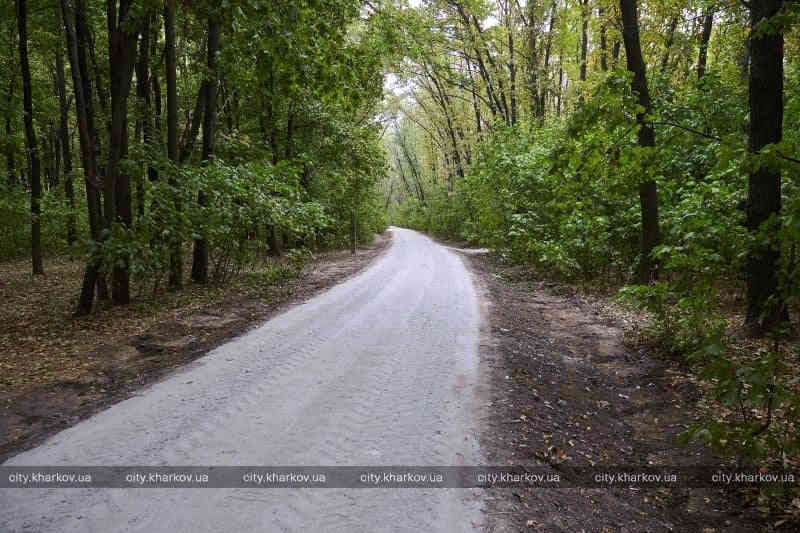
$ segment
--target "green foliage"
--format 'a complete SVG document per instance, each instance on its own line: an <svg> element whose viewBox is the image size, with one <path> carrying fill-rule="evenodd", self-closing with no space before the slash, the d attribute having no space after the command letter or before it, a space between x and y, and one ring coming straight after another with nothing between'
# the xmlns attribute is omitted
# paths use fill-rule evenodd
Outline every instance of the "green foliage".
<svg viewBox="0 0 800 533"><path fill-rule="evenodd" d="M424 201L407 188L391 211L392 222L489 246L509 260L526 264L549 277L623 285L635 277L639 256L641 225L637 184L650 178L658 184L661 243L652 254L661 267L658 283L624 286L619 299L650 316L644 336L664 353L691 367L708 387L713 416L684 433L683 440L700 439L721 453L740 454L759 461L798 455L798 385L785 348L778 344L767 350L741 344L733 334L725 305L745 288L741 272L754 243L781 248L781 287L789 305L797 305L800 289L796 244L800 239L800 195L793 177L798 168L784 156L795 154L800 143L800 102L792 90L787 92L784 142L766 147L758 154L747 154L748 93L733 52L739 28L715 44L723 53L702 80L682 78L679 72L651 73L652 113L648 118L656 129L656 149L643 149L637 146L636 102L632 97L628 72L611 71L573 90L594 91L565 115L539 122L530 117L512 126L497 121L483 140L470 146L472 158L463 180L450 178L454 170L446 137L430 135L446 125L445 119L430 112L428 102L417 96L429 119L417 130L404 133L400 140L424 138L431 153L444 153L445 172L439 170L443 160L422 150ZM760 234L752 235L745 226L747 174L761 167L784 171L782 217L771 221ZM563 44L574 50L576 34L569 31L569 13L559 12ZM787 86L800 82L800 71L792 60L787 63ZM654 23L642 38L663 40L663 28ZM689 38L676 36L676 47L694 46ZM468 124L469 108L454 118ZM397 175L406 170L402 161L393 165ZM647 13L667 8L648 6Z"/></svg>
<svg viewBox="0 0 800 533"><path fill-rule="evenodd" d="M298 277L304 266L310 262L313 258L313 253L308 248L295 248L286 253L286 261L273 265L269 265L265 271L259 275L259 279L268 285L284 285L289 281Z"/></svg>
<svg viewBox="0 0 800 533"><path fill-rule="evenodd" d="M82 184L76 182L75 193L77 201L74 211L69 208L62 188L51 188L45 189L41 203L42 243L43 249L48 253L78 253L86 247L81 245L88 233L88 228ZM19 187L10 187L3 190L0 196L0 260L15 259L29 254L31 246L30 225L30 199L29 192ZM71 250L67 242L67 221L71 212L75 215L77 236L83 239Z"/></svg>
<svg viewBox="0 0 800 533"><path fill-rule="evenodd" d="M700 377L712 385L712 398L720 406L725 417L718 417L693 425L681 435L680 442L685 443L691 440L700 440L707 443L717 452L733 455L745 455L756 462L773 457L794 457L800 450L800 439L797 434L800 427L800 399L796 393L796 379L791 377L784 352L776 345L775 349L750 352L740 349L727 348L721 343L708 343L695 359L700 368Z"/></svg>
<svg viewBox="0 0 800 533"><path fill-rule="evenodd" d="M293 243L314 246L336 227L333 220L319 202L308 200L299 182L297 167L287 163L272 165L261 163L233 166L217 159L213 164L199 169L164 166L163 173L176 173L180 187L173 187L168 180L145 182L145 202L147 207L128 231L114 224L99 250L104 270L110 270L112 265L120 265L129 258L131 274L140 280L152 280L156 287L167 273L170 253L175 242L185 242L202 237L208 243L213 280L224 281L233 274L254 266L269 250L267 243L273 231ZM301 265L309 253L291 250L290 263L295 266ZM204 206L192 201L202 188L207 198Z"/></svg>
<svg viewBox="0 0 800 533"><path fill-rule="evenodd" d="M23 221L27 222L30 218L28 193L22 189L11 188L0 195L0 256L6 259L29 253L30 247L30 224L19 223Z"/></svg>

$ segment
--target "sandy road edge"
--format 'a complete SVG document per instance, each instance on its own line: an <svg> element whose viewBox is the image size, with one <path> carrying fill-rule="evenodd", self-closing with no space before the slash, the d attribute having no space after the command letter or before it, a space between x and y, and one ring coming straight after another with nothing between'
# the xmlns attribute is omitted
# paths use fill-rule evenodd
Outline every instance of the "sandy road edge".
<svg viewBox="0 0 800 533"><path fill-rule="evenodd" d="M697 397L690 383L675 387L671 380L671 364L638 352L632 353L622 345L620 323L596 310L593 303L571 295L565 286L505 277L520 269L511 265L501 266L490 252L465 249L459 252L472 276L481 301L482 315L480 357L487 394L480 444L489 465L540 465L539 456L550 445L565 449L571 463L584 464L589 457L601 464L642 464L650 459L666 465L697 464L710 459L707 450L699 446L676 447L674 436L692 416ZM487 532L531 531L692 531L743 532L759 530L759 519L753 508L743 508L736 498L717 490L701 489L637 491L592 489L492 489L483 493Z"/></svg>
<svg viewBox="0 0 800 533"><path fill-rule="evenodd" d="M108 361L105 371L92 382L78 383L70 382L25 392L9 398L8 406L0 410L0 463L39 444L52 435L128 398L151 385L168 377L227 341L244 334L273 317L290 309L365 271L388 251L392 243L392 234L387 230L371 244L360 248L355 256L343 250L322 253L308 266L299 278L289 283L285 289L274 293L275 298L267 302L254 299L240 300L225 298L194 311L175 313L173 319L157 325L144 333L126 338L122 343L99 346L95 355Z"/></svg>

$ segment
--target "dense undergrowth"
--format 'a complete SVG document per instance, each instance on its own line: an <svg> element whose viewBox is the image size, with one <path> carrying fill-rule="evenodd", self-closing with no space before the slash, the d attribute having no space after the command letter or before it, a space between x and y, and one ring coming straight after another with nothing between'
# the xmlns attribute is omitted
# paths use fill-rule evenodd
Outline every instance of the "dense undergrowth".
<svg viewBox="0 0 800 533"><path fill-rule="evenodd" d="M624 71L616 71L567 119L497 128L481 145L465 179L451 190L445 185L428 192L424 204L409 198L392 212L392 222L490 247L507 260L527 265L542 276L594 286L616 287L622 300L648 314L650 320L639 338L693 369L705 384L710 404L707 420L688 429L683 438L708 442L717 452L754 463L797 467L800 454L800 364L796 342L779 333L765 341L745 341L740 334L744 288L743 263L754 240L766 237L750 234L744 225L748 170L755 165L774 165L784 169L783 206L778 242L783 258L779 275L790 310L796 308L798 295L795 249L800 236L800 207L794 177L799 167L775 154L797 141L800 100L793 94L787 102L786 146L778 146L757 156L746 155L747 93L713 74L681 92L657 78L654 123L658 139L656 149L642 149L636 145L635 106ZM641 230L637 183L651 176L659 185L662 244L653 252L662 267L659 281L649 285L629 284L635 279ZM788 71L792 83L799 81L797 71Z"/></svg>
<svg viewBox="0 0 800 533"><path fill-rule="evenodd" d="M156 161L160 176L175 179L145 180L146 168L130 167L134 176L138 175L136 214L132 226L126 231L115 224L104 241L96 243L90 240L82 184L77 185L77 205L71 209L64 198L63 189L54 187L45 190L42 206L42 243L48 255L67 254L76 259L96 255L100 257L103 271L109 271L114 263L130 256L130 271L135 282L150 284L154 292L165 286L174 242L188 243L199 236L204 237L209 247L211 281L224 282L232 275L254 267L269 255L287 253L301 258L315 250L347 247L351 234L351 210L355 209L358 241L365 244L387 227L373 184L365 182L358 184L366 190L354 203L352 187L346 180L335 176L328 177L326 183L340 183L341 187L309 191L301 182L303 161L284 162L274 165L264 162L231 164L221 159L206 167L180 167L163 160ZM0 199L0 258L7 261L30 252L30 224L19 224L20 219L29 217L27 191L11 187ZM79 239L70 247L66 242L66 228L70 213L75 217ZM202 187L209 200L204 206L193 201Z"/></svg>

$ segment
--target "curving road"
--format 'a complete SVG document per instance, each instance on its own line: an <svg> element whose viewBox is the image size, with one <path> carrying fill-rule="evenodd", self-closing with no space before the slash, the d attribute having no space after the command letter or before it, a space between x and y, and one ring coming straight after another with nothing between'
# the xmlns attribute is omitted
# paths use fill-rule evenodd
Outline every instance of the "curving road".
<svg viewBox="0 0 800 533"><path fill-rule="evenodd" d="M393 228L393 245L368 270L273 319L134 396L58 434L36 448L14 457L2 466L91 465L482 465L477 439L479 306L469 273L459 256L414 231ZM479 492L454 489L93 489L0 489L0 532L278 532L477 531L483 525Z"/></svg>

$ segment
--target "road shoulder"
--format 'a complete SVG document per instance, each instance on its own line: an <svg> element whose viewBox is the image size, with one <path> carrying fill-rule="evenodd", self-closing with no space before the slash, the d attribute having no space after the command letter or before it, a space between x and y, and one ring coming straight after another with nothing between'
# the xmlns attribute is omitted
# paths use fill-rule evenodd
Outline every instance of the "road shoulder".
<svg viewBox="0 0 800 533"><path fill-rule="evenodd" d="M57 367L36 383L17 384L13 382L13 366L0 368L10 384L0 388L0 462L35 446L47 437L131 396L138 391L202 356L214 348L283 312L362 272L391 246L391 232L386 231L370 245L361 247L355 257L345 250L320 253L306 266L298 277L254 288L252 284L223 286L203 299L190 300L187 305L176 305L165 308L132 309L127 317L117 307L110 312L113 316L97 316L81 320L69 319L65 322L71 330L62 334L83 338L79 350L74 346L58 355L68 358L69 366L62 373L63 379L52 378L60 373ZM30 359L52 355L52 347L25 348Z"/></svg>
<svg viewBox="0 0 800 533"><path fill-rule="evenodd" d="M486 318L481 339L481 358L489 383L488 415L484 420L481 444L489 465L524 465L557 470L562 462L570 466L691 466L716 463L706 450L697 446L680 447L674 440L699 411L695 406L700 394L676 366L650 356L646 351L632 352L622 344L624 320L608 299L581 295L569 287L533 280L522 268L501 264L495 255L471 252L462 254L478 285ZM512 489L486 490L488 531L681 531L726 532L762 530L755 508L743 505L742 495L707 489Z"/></svg>

